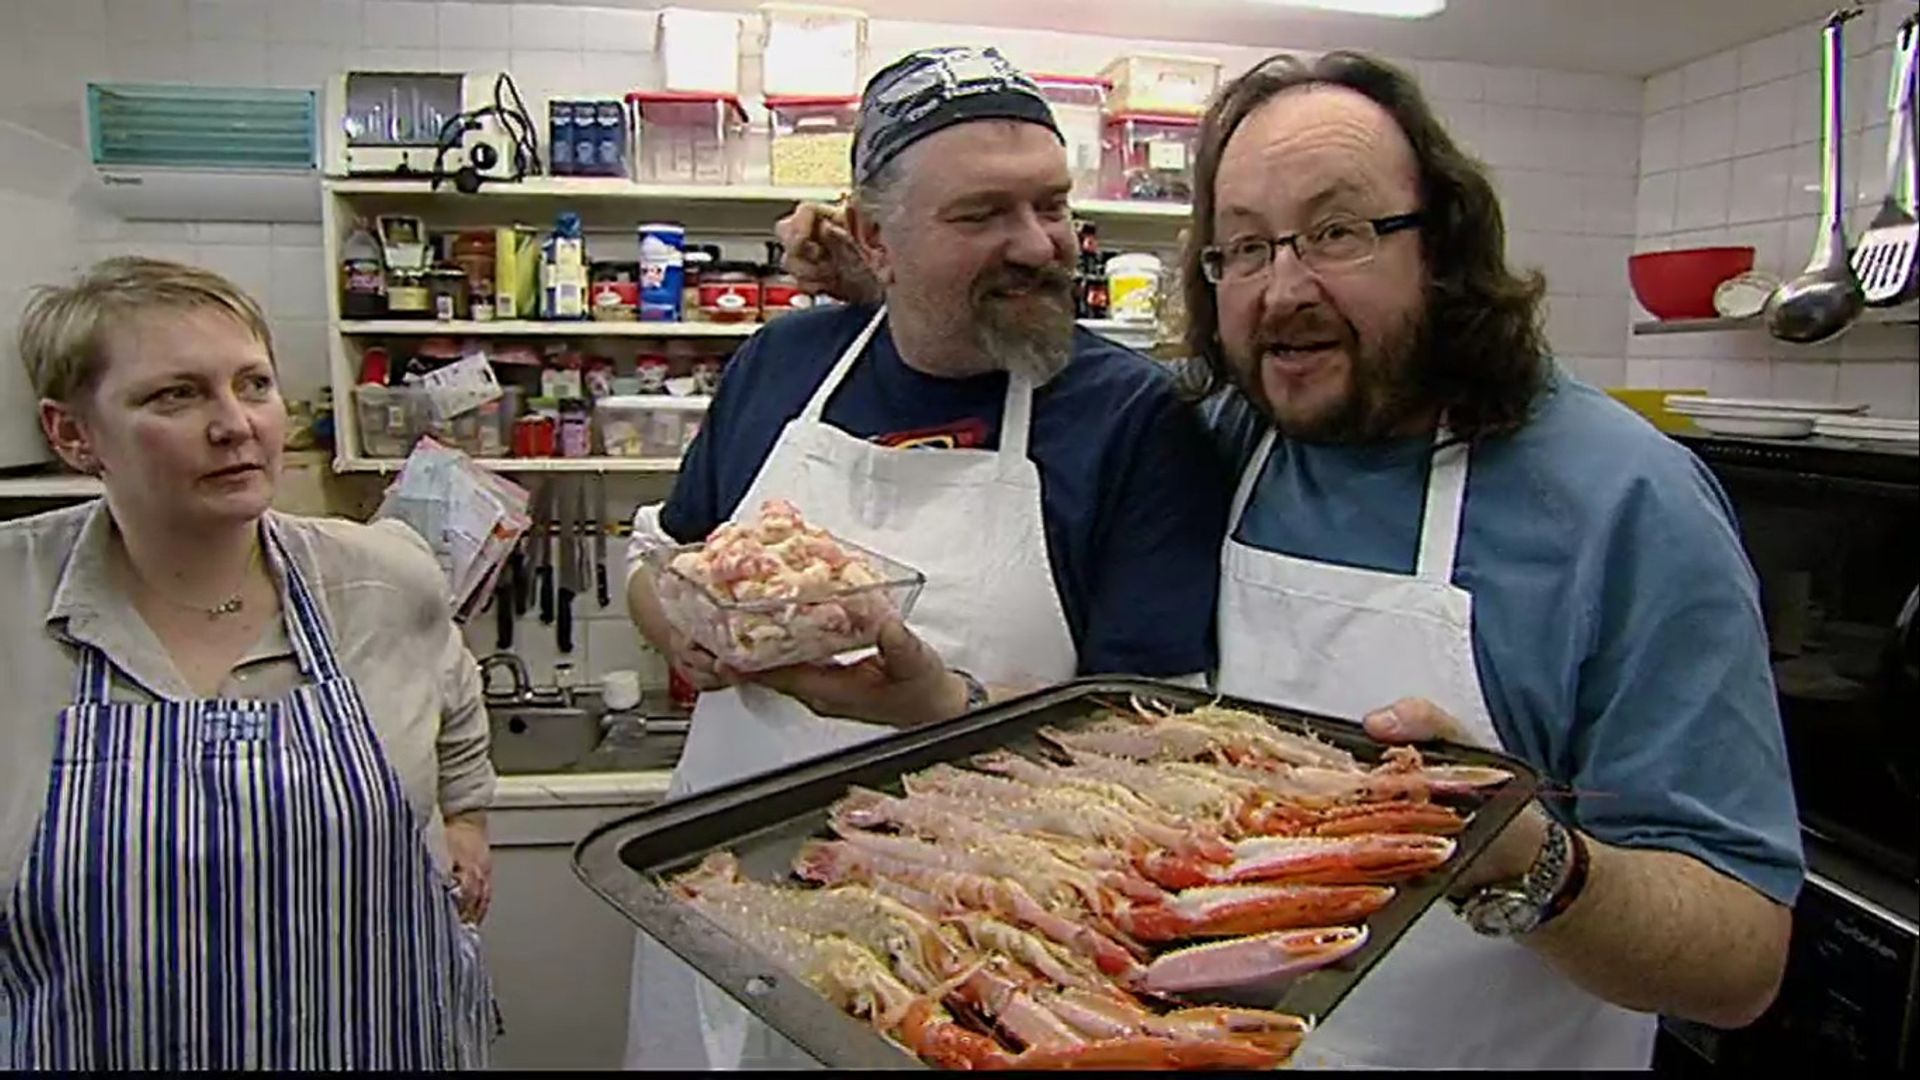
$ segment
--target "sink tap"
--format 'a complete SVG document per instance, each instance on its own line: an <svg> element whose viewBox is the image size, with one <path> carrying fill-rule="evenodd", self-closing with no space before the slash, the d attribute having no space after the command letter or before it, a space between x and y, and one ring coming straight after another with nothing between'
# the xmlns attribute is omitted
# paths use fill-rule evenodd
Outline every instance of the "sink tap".
<svg viewBox="0 0 1920 1080"><path fill-rule="evenodd" d="M512 681L510 692L510 699L517 702L524 702L532 696L532 683L529 671L523 659L515 654L507 652L495 652L479 661L480 676L482 680L484 695L489 698L501 697L493 690L491 680L493 668L504 667Z"/></svg>

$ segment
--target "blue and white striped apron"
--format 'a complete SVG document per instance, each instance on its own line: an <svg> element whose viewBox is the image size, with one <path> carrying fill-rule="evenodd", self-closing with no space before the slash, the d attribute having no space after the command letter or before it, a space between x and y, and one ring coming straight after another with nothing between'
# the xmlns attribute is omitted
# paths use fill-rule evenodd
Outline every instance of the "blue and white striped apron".
<svg viewBox="0 0 1920 1080"><path fill-rule="evenodd" d="M389 1069L484 1068L496 1018L477 933L458 919L451 884L432 861L421 820L386 760L355 684L343 673L314 599L269 523L269 551L283 570L288 633L307 682L281 701L212 700L112 703L113 665L98 648L82 644L75 703L62 711L44 811L18 883L0 907L0 1069Z"/></svg>

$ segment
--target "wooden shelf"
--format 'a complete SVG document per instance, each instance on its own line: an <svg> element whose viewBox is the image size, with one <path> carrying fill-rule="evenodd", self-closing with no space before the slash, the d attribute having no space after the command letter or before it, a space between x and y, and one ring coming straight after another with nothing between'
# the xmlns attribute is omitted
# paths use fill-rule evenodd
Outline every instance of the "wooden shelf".
<svg viewBox="0 0 1920 1080"><path fill-rule="evenodd" d="M1715 318L1638 321L1632 327L1634 335L1649 335L1756 330L1765 332L1765 324L1762 315L1746 318ZM1900 324L1920 324L1920 303L1909 302L1893 308L1865 308L1855 325Z"/></svg>
<svg viewBox="0 0 1920 1080"><path fill-rule="evenodd" d="M483 468L503 473L640 474L671 474L679 471L680 461L676 458L620 458L599 456L586 458L473 458L474 463ZM405 459L397 458L340 457L335 459L335 471L343 473L392 473L400 471Z"/></svg>
<svg viewBox="0 0 1920 1080"><path fill-rule="evenodd" d="M476 322L403 319L382 320L343 320L335 324L338 333L353 336L552 336L575 337L702 338L745 338L761 328L759 323L642 322L584 320L568 321L539 321L517 320Z"/></svg>
<svg viewBox="0 0 1920 1080"><path fill-rule="evenodd" d="M732 203L767 204L784 208L799 201L834 202L844 193L841 189L737 184L673 184L643 183L617 178L532 177L521 181L486 183L474 195L464 195L445 183L436 192L428 180L373 179L325 179L325 191L336 196L412 197L463 200L533 198L652 201L670 203ZM1094 199L1074 202L1073 211L1090 218L1187 219L1191 211L1186 203Z"/></svg>
<svg viewBox="0 0 1920 1080"><path fill-rule="evenodd" d="M71 498L82 499L98 497L104 492L100 480L88 476L56 474L10 477L0 477L0 498L7 499Z"/></svg>

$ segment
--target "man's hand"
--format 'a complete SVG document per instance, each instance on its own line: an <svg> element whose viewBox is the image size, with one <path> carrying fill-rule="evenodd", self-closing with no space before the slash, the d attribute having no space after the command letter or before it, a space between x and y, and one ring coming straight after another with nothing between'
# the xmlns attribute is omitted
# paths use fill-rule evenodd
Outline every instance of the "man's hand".
<svg viewBox="0 0 1920 1080"><path fill-rule="evenodd" d="M739 673L720 666L721 677L768 687L798 699L816 714L909 728L948 719L964 712L968 695L965 681L946 667L937 653L895 620L883 626L878 637L878 654L850 665L795 665L753 673Z"/></svg>
<svg viewBox="0 0 1920 1080"><path fill-rule="evenodd" d="M452 873L459 887L459 916L468 923L477 926L484 919L490 903L491 887L491 851L484 811L472 811L447 818L444 829L452 865Z"/></svg>
<svg viewBox="0 0 1920 1080"><path fill-rule="evenodd" d="M804 292L823 293L850 303L878 302L883 290L867 266L848 229L844 210L837 206L803 202L775 224L776 237L785 248L783 267L795 277Z"/></svg>
<svg viewBox="0 0 1920 1080"><path fill-rule="evenodd" d="M1528 871L1545 842L1549 818L1537 802L1530 801L1480 856L1460 875L1451 891L1461 897L1484 885L1519 879ZM1407 743L1439 740L1469 745L1475 742L1459 721L1427 699L1403 698L1362 718L1368 736L1386 743Z"/></svg>

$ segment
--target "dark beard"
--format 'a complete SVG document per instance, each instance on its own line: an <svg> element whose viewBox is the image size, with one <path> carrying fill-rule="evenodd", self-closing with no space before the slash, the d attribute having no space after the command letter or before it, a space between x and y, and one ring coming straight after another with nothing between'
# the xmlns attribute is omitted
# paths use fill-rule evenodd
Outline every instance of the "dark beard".
<svg viewBox="0 0 1920 1080"><path fill-rule="evenodd" d="M1430 349L1429 320L1424 311L1395 327L1376 344L1357 344L1351 356L1349 393L1328 412L1304 421L1282 419L1267 396L1259 372L1266 341L1255 344L1251 363L1229 365L1235 385L1286 438L1308 444L1355 444L1381 441L1394 435L1430 398L1423 374L1432 369L1427 360ZM1348 341L1360 341L1349 323L1345 330Z"/></svg>
<svg viewBox="0 0 1920 1080"><path fill-rule="evenodd" d="M1071 273L1062 265L1050 264L1037 268L1007 266L976 281L970 293L971 327L979 352L1010 372L1028 376L1038 385L1045 385L1071 361L1075 328ZM998 296L1003 290L1028 290L1021 296Z"/></svg>

